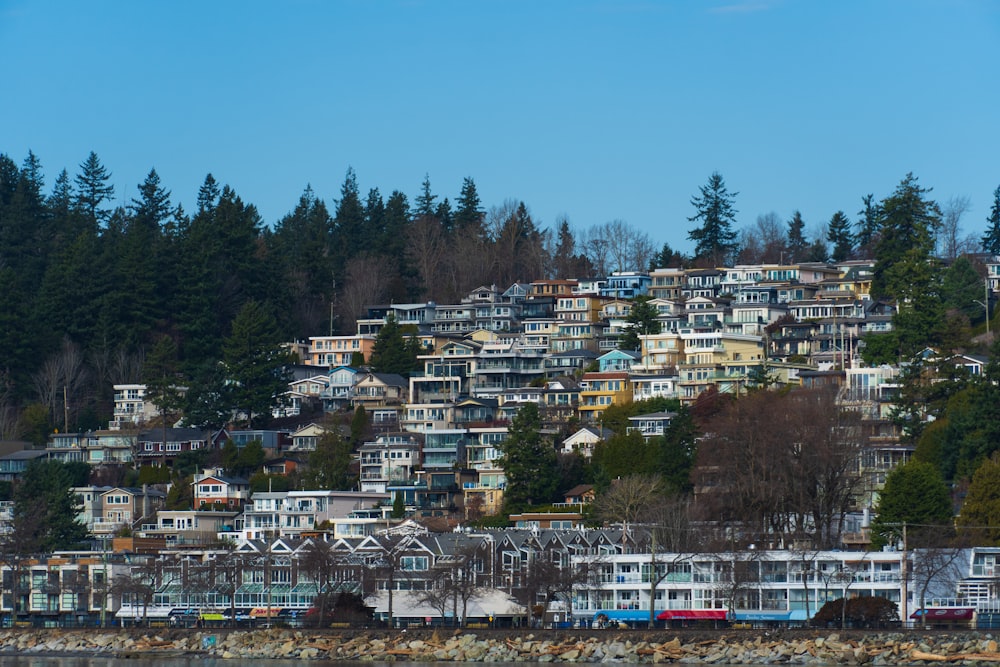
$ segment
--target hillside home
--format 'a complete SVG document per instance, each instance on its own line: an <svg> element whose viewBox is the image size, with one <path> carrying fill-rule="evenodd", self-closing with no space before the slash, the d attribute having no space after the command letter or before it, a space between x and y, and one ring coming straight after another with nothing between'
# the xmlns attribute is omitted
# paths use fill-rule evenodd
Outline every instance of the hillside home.
<svg viewBox="0 0 1000 667"><path fill-rule="evenodd" d="M597 423L605 410L612 405L620 405L631 401L633 397L628 373L618 372L596 372L583 374L580 384L580 402L578 408L581 421L587 424Z"/></svg>
<svg viewBox="0 0 1000 667"><path fill-rule="evenodd" d="M238 509L249 500L250 488L248 480L243 478L224 475L221 468L207 469L201 473L194 476L193 489L193 507L197 509L223 506L227 508Z"/></svg>

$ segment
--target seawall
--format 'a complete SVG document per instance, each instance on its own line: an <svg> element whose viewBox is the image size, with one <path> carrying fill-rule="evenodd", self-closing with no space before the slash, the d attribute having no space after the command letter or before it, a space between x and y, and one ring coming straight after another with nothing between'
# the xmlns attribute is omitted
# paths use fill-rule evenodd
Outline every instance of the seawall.
<svg viewBox="0 0 1000 667"><path fill-rule="evenodd" d="M449 630L397 632L374 631L338 632L278 629L247 631L114 631L88 630L0 630L0 655L17 652L21 654L136 657L200 655L226 659L276 659L381 661L528 662L590 663L594 662L724 664L868 665L879 666L927 664L933 662L972 664L1000 662L1000 646L991 634L972 632L851 632L811 631L771 633L746 631L726 631L677 634L669 630L644 632L454 632Z"/></svg>

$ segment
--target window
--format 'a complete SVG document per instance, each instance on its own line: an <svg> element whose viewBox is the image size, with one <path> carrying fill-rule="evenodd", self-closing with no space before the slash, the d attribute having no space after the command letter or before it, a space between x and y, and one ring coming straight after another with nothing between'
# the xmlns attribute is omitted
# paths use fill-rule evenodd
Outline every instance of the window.
<svg viewBox="0 0 1000 667"><path fill-rule="evenodd" d="M405 556L400 558L400 568L404 571L424 571L428 569L428 558L425 556Z"/></svg>

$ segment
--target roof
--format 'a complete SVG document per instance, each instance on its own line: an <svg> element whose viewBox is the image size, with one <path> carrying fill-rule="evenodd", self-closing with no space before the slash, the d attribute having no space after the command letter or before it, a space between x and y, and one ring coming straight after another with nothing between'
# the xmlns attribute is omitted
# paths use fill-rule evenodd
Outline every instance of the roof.
<svg viewBox="0 0 1000 667"><path fill-rule="evenodd" d="M574 487L563 494L565 496L581 496L589 492L594 490L594 486L589 484L582 484Z"/></svg>

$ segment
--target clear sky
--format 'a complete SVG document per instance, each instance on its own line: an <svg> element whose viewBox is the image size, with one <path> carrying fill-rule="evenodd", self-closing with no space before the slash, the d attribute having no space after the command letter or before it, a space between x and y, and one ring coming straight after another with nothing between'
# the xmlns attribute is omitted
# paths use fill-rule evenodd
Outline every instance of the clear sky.
<svg viewBox="0 0 1000 667"><path fill-rule="evenodd" d="M473 177L486 208L512 198L523 200L543 227L565 214L576 230L620 218L653 238L690 252L691 198L716 170L737 195L738 227L774 210L786 221L797 208L812 232L841 208L854 220L864 194L886 197L909 171L940 201L966 195L973 205L963 220L965 232L981 233L1000 174L1000 2L992 0L322 0L308 1L0 0L0 151L20 163L32 149L45 167L47 188L63 167L73 175L92 149L112 173L119 200L131 198L151 167L189 212L207 172L256 205L269 225L291 211L307 183L332 207L349 166L355 169L361 190L404 191L413 201L426 174L436 195L456 199L464 177Z"/></svg>

